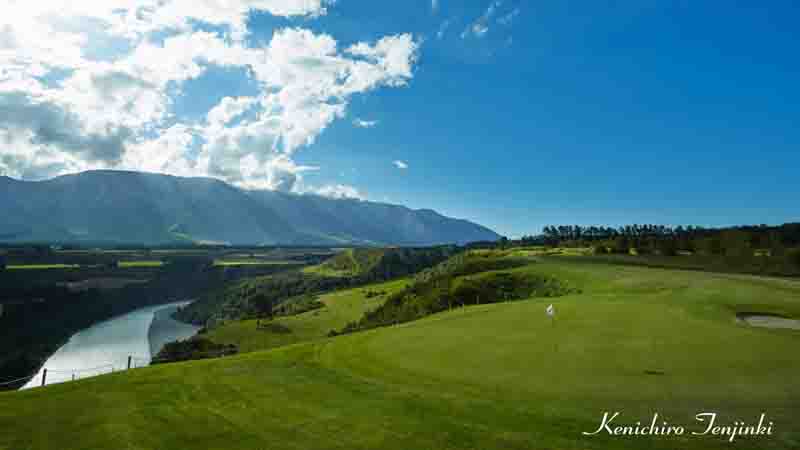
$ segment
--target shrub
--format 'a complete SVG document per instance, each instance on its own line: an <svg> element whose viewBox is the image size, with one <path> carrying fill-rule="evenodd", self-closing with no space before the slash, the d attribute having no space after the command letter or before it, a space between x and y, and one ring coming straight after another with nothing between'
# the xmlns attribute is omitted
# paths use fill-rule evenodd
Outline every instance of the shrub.
<svg viewBox="0 0 800 450"><path fill-rule="evenodd" d="M234 345L217 344L205 337L201 336L196 336L190 339L167 343L151 362L153 364L158 364L182 361L213 358L230 355L238 353L238 348Z"/></svg>
<svg viewBox="0 0 800 450"><path fill-rule="evenodd" d="M789 261L795 266L800 267L800 248L796 248L788 251L787 251L786 255Z"/></svg>
<svg viewBox="0 0 800 450"><path fill-rule="evenodd" d="M282 324L276 322L259 321L257 324L257 330L268 331L277 334L291 334L292 330L288 327Z"/></svg>
<svg viewBox="0 0 800 450"><path fill-rule="evenodd" d="M319 301L315 295L308 294L290 299L279 305L274 311L276 316L292 316L319 309L324 308L325 304Z"/></svg>
<svg viewBox="0 0 800 450"><path fill-rule="evenodd" d="M378 308L365 314L359 321L349 323L339 334L410 321L455 307L470 305L519 300L534 297L552 297L564 295L577 291L567 286L555 278L529 273L496 271L492 269L510 264L515 266L521 262L508 259L501 260L483 259L479 265L471 258L462 255L416 278L412 284L403 290L392 295ZM490 269L486 271L480 271L480 267Z"/></svg>

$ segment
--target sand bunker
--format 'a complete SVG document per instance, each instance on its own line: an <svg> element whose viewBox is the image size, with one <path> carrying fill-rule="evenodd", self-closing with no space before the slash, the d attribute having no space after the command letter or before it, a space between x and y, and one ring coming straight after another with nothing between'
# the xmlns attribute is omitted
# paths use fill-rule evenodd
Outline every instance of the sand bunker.
<svg viewBox="0 0 800 450"><path fill-rule="evenodd" d="M736 315L739 321L744 322L751 326L769 328L791 329L800 330L800 320L789 319L781 316L755 313L741 313Z"/></svg>

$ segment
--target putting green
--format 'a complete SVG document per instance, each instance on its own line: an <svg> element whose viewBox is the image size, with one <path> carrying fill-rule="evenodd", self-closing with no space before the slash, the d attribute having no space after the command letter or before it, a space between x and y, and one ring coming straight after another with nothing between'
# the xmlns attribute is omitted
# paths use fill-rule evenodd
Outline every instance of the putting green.
<svg viewBox="0 0 800 450"><path fill-rule="evenodd" d="M800 336L798 331L753 328L737 322L735 313L745 311L800 316L800 284L795 282L694 272L588 264L551 260L520 269L556 276L582 288L582 294L466 308L439 314L412 323L226 358L148 368L18 393L0 394L0 449L140 448L145 449L217 448L222 449L530 449L788 449L800 447L800 359L796 357ZM774 435L763 438L741 437L732 443L719 436L630 437L582 436L582 432L596 430L604 411L621 411L620 425L649 421L655 411L672 425L685 425L690 432L704 429L692 419L700 412L717 412L721 422L756 421L762 412L774 423ZM543 311L551 301L557 310L554 324Z"/></svg>

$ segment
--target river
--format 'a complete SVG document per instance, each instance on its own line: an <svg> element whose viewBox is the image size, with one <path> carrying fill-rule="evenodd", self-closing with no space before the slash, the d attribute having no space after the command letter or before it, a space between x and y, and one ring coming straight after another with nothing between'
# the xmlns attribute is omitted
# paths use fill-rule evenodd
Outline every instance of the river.
<svg viewBox="0 0 800 450"><path fill-rule="evenodd" d="M172 313L191 302L180 302L142 308L120 316L98 323L73 335L68 342L49 358L34 378L21 389L42 386L43 370L47 370L46 380L47 385L84 378L126 369L128 365L128 358L131 357L132 367L140 367L148 365L150 360L167 342L188 338L196 334L200 327L179 322L171 318Z"/></svg>

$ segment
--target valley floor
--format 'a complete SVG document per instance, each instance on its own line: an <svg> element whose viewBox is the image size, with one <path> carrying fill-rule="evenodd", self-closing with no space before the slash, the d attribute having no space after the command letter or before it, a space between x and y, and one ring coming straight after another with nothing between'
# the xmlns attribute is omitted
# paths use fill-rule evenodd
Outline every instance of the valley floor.
<svg viewBox="0 0 800 450"><path fill-rule="evenodd" d="M800 285L779 280L546 259L516 270L552 275L581 288L581 294L460 308L410 323L327 339L323 335L371 306L362 299L363 288L323 297L328 308L285 319L293 337L270 338L246 322L215 331L214 339L235 340L249 353L234 357L160 366L23 392L0 393L0 449L287 449L790 449L800 447L800 360L797 356L799 331L755 328L735 320L740 311L800 317ZM763 412L774 424L772 437L738 437L732 444L720 436L690 436L690 432L704 429L693 417L701 412L718 412L720 422L756 421ZM620 412L618 424L646 423L656 413L673 425L687 426L687 435L667 437L581 435L596 430L605 411ZM555 304L556 318L552 323L543 311L549 302Z"/></svg>

